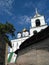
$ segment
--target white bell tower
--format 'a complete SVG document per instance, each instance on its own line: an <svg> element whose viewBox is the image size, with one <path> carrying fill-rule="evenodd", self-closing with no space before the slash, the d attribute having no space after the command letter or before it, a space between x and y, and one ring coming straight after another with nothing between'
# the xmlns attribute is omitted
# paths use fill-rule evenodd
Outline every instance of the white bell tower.
<svg viewBox="0 0 49 65"><path fill-rule="evenodd" d="M31 19L31 26L30 31L30 35L34 35L35 33L36 30L36 33L41 31L43 29L47 27L47 23L45 21L44 16L40 15L37 10L37 9L36 7L36 12L35 16Z"/></svg>

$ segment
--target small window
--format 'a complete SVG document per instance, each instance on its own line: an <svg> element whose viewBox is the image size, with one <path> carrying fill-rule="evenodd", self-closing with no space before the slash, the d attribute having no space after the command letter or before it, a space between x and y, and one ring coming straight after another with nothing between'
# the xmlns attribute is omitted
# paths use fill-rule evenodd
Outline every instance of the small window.
<svg viewBox="0 0 49 65"><path fill-rule="evenodd" d="M33 35L37 34L37 31L36 30L32 32L35 34Z"/></svg>
<svg viewBox="0 0 49 65"><path fill-rule="evenodd" d="M40 20L38 18L36 21L36 26L40 26Z"/></svg>

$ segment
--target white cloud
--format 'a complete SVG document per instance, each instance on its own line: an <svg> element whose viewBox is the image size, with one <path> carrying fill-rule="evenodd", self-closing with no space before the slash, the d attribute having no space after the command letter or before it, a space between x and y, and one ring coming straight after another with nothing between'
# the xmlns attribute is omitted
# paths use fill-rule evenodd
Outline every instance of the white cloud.
<svg viewBox="0 0 49 65"><path fill-rule="evenodd" d="M30 17L26 15L18 17L18 23L21 24L26 24L30 23L31 17L30 15Z"/></svg>
<svg viewBox="0 0 49 65"><path fill-rule="evenodd" d="M5 11L9 16L13 16L13 13L8 10L9 9L4 9L4 13Z"/></svg>
<svg viewBox="0 0 49 65"><path fill-rule="evenodd" d="M12 5L14 1L15 0L0 0L0 7L3 8L11 9Z"/></svg>
<svg viewBox="0 0 49 65"><path fill-rule="evenodd" d="M12 5L14 2L14 0L0 0L0 13L1 11L0 15L1 14L4 12L11 16L12 15L14 14L9 11L11 10L13 6Z"/></svg>

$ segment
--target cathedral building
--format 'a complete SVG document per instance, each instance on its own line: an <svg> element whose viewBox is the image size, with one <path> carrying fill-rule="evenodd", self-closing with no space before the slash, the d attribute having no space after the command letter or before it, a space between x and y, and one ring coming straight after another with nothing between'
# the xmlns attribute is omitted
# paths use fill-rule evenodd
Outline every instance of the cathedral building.
<svg viewBox="0 0 49 65"><path fill-rule="evenodd" d="M16 60L17 56L14 52L18 49L19 49L20 45L27 39L34 35L35 35L39 32L43 30L48 27L47 22L46 24L44 16L39 14L37 10L36 8L36 12L34 17L32 18L30 24L31 22L31 25L29 31L25 28L21 31L23 32L18 32L17 35L17 39L11 40L12 44L12 49L11 47L8 55L8 63L14 63Z"/></svg>

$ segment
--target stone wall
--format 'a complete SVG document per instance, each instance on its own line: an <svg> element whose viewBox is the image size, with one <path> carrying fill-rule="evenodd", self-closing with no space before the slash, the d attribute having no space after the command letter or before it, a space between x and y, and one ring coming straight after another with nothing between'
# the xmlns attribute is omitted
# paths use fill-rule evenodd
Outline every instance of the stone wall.
<svg viewBox="0 0 49 65"><path fill-rule="evenodd" d="M38 43L33 44L30 46L18 52L18 57L16 61L16 65L49 65L49 38L46 39Z"/></svg>

